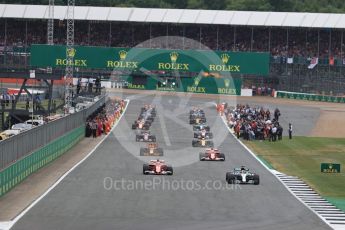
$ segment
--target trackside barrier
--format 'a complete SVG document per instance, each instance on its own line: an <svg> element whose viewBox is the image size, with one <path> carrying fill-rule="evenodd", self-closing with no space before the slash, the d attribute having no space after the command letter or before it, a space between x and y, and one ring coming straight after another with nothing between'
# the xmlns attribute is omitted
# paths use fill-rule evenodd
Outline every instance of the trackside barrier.
<svg viewBox="0 0 345 230"><path fill-rule="evenodd" d="M19 160L14 163L1 171L0 172L0 197L5 194L22 181L31 174L35 172L39 169L45 166L60 156L67 151L77 143L84 137L85 131L85 124L52 141L43 147L39 149Z"/></svg>
<svg viewBox="0 0 345 230"><path fill-rule="evenodd" d="M108 96L103 96L96 102L95 102L88 108L61 118L57 120L50 122L46 124L29 130L2 141L0 143L0 170L1 170L12 164L22 158L39 149L43 147L48 143L77 128L84 125L87 118L90 115L94 112L108 100Z"/></svg>
<svg viewBox="0 0 345 230"><path fill-rule="evenodd" d="M345 103L345 97L330 96L324 95L315 94L301 93L294 92L280 91L276 91L275 95L274 96L278 98L296 99L300 100L315 101L326 102L341 103Z"/></svg>

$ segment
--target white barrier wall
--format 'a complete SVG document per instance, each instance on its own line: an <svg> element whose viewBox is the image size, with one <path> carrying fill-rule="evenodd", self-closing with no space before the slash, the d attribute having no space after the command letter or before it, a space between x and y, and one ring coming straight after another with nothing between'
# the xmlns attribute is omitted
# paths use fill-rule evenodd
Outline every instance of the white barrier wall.
<svg viewBox="0 0 345 230"><path fill-rule="evenodd" d="M252 91L252 89L241 89L241 96L253 96Z"/></svg>
<svg viewBox="0 0 345 230"><path fill-rule="evenodd" d="M101 81L101 87L110 88L111 88L111 82L109 81Z"/></svg>

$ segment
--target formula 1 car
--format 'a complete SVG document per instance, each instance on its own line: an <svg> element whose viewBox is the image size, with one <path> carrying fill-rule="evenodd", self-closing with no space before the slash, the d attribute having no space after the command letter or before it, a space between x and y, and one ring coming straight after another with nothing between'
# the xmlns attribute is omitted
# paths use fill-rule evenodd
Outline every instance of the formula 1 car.
<svg viewBox="0 0 345 230"><path fill-rule="evenodd" d="M140 148L140 156L163 156L163 150L162 148L158 148L158 144L156 143L149 143L146 148Z"/></svg>
<svg viewBox="0 0 345 230"><path fill-rule="evenodd" d="M136 141L139 142L156 142L156 136L149 133L151 132L147 131L141 131L141 133L136 135Z"/></svg>
<svg viewBox="0 0 345 230"><path fill-rule="evenodd" d="M146 120L144 121L152 123L154 120L154 116L151 115L146 113L143 113L139 115L137 120Z"/></svg>
<svg viewBox="0 0 345 230"><path fill-rule="evenodd" d="M197 124L199 125L194 125L193 127L193 131L199 131L203 130L210 131L210 127L205 124Z"/></svg>
<svg viewBox="0 0 345 230"><path fill-rule="evenodd" d="M202 124L206 123L206 117L193 117L195 118L190 118L190 124L193 125Z"/></svg>
<svg viewBox="0 0 345 230"><path fill-rule="evenodd" d="M204 129L198 132L195 132L194 134L194 138L198 138L199 139L203 138L207 139L211 139L213 138L213 134L212 133L207 131Z"/></svg>
<svg viewBox="0 0 345 230"><path fill-rule="evenodd" d="M192 142L192 146L195 147L202 147L213 148L214 146L214 145L213 141L209 140L204 139L206 138L202 138L200 139L194 139Z"/></svg>
<svg viewBox="0 0 345 230"><path fill-rule="evenodd" d="M250 172L248 168L244 166L239 167L241 168L233 168L235 169L231 172L227 172L226 175L226 180L228 184L233 184L238 183L247 184L251 183L255 185L259 185L260 181L259 175L255 173L251 172Z"/></svg>
<svg viewBox="0 0 345 230"><path fill-rule="evenodd" d="M154 106L152 105L145 105L145 106L141 108L141 113L146 113L150 114L155 117L156 115L156 110Z"/></svg>
<svg viewBox="0 0 345 230"><path fill-rule="evenodd" d="M172 166L166 164L164 160L160 160L158 159L156 160L151 160L148 164L144 164L143 167L143 174L146 175L173 175L173 170Z"/></svg>
<svg viewBox="0 0 345 230"><path fill-rule="evenodd" d="M189 113L190 115L197 114L201 114L205 115L204 111L202 109L198 108L192 108Z"/></svg>
<svg viewBox="0 0 345 230"><path fill-rule="evenodd" d="M195 113L190 113L189 117L190 119L199 118L205 118L205 113L203 112L193 112Z"/></svg>
<svg viewBox="0 0 345 230"><path fill-rule="evenodd" d="M205 112L201 109L191 109L189 114L190 116L199 115L205 116Z"/></svg>
<svg viewBox="0 0 345 230"><path fill-rule="evenodd" d="M140 120L136 120L132 125L132 129L136 129L149 130L151 124L150 122L146 122L146 121L142 119Z"/></svg>
<svg viewBox="0 0 345 230"><path fill-rule="evenodd" d="M208 148L205 152L201 152L200 151L199 156L200 161L225 161L225 155L218 150L218 149L211 148L209 150Z"/></svg>

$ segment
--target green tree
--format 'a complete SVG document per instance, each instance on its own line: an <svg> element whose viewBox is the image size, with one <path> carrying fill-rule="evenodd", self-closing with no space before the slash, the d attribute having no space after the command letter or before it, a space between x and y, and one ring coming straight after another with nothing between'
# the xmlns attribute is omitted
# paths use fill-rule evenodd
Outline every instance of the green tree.
<svg viewBox="0 0 345 230"><path fill-rule="evenodd" d="M226 9L229 10L234 10L253 11L268 11L272 10L272 6L270 4L267 0L227 0L226 5Z"/></svg>
<svg viewBox="0 0 345 230"><path fill-rule="evenodd" d="M207 9L220 10L224 10L226 7L226 1L224 0L217 0L209 1L205 0L204 3Z"/></svg>
<svg viewBox="0 0 345 230"><path fill-rule="evenodd" d="M268 3L272 6L272 10L275 11L282 12L286 11L287 12L293 11L294 7L294 1L288 0L268 0Z"/></svg>
<svg viewBox="0 0 345 230"><path fill-rule="evenodd" d="M187 3L188 1L187 6L187 8L194 9L205 9L207 8L204 3L204 1L200 0L188 0Z"/></svg>

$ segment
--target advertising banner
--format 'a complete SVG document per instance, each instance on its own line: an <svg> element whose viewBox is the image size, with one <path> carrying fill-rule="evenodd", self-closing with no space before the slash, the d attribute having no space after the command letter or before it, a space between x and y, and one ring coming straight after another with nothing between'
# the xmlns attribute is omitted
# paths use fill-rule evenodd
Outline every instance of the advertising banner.
<svg viewBox="0 0 345 230"><path fill-rule="evenodd" d="M195 72L203 71L217 73L259 75L266 76L269 72L269 53L265 52L224 52L208 50L174 50L158 49L136 48L95 47L85 46L76 46L68 50L63 45L32 45L31 50L30 66L35 67L44 68L49 67L58 68L56 67L64 68L67 64L66 56L70 56L74 60L70 64L78 68L101 69L136 71L166 71Z"/></svg>

